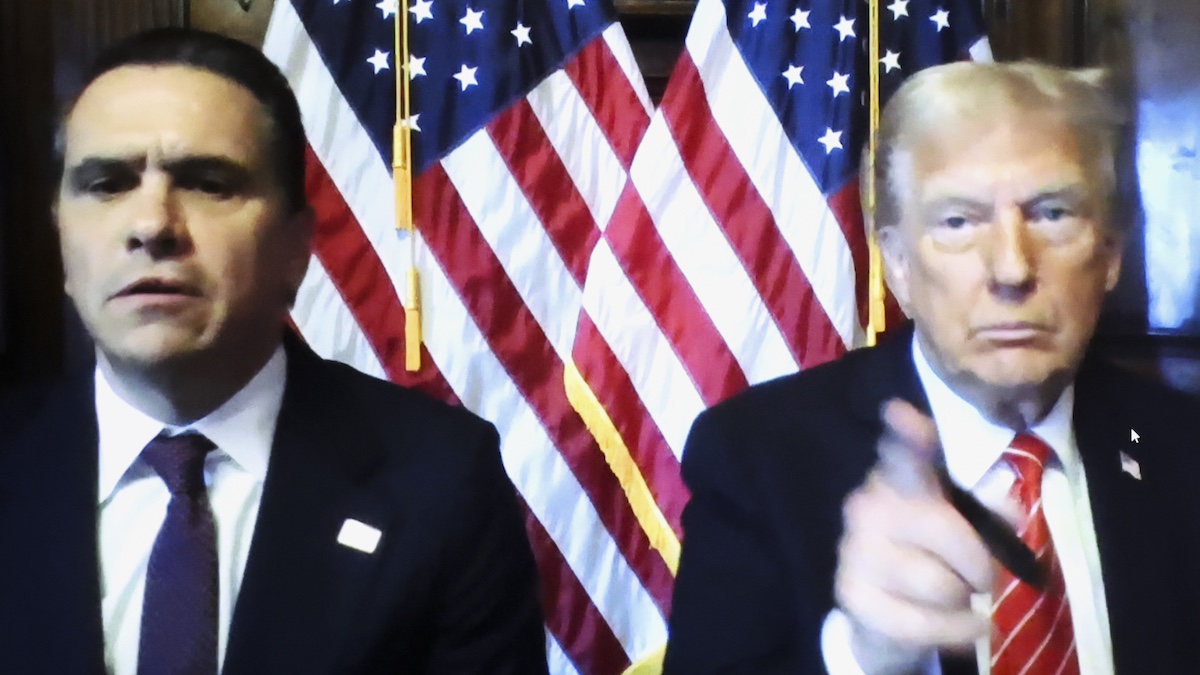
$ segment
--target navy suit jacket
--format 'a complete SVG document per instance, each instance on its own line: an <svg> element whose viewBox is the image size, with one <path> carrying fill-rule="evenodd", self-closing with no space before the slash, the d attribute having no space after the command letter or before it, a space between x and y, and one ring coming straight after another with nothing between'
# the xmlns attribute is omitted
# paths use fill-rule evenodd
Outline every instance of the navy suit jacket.
<svg viewBox="0 0 1200 675"><path fill-rule="evenodd" d="M502 468L495 428L473 415L317 357L308 348L289 340L287 380L255 532L230 627L223 675L258 675L266 673L484 673L523 675L546 672L545 642L536 571L515 491ZM104 672L100 574L97 547L97 434L91 374L72 383L22 394L0 405L0 673L67 675ZM383 530L376 552L370 555L337 543L338 532L348 517Z"/></svg>
<svg viewBox="0 0 1200 675"><path fill-rule="evenodd" d="M825 673L818 637L824 620L834 606L833 585L844 498L862 482L875 461L882 402L897 396L929 410L911 358L911 329L876 348L856 351L833 363L757 386L699 416L686 445L682 471L693 496L683 515L685 538L673 603L664 675ZM1089 358L1077 376L1073 424L1086 475L1102 567L1116 672L1123 674L1200 673L1200 476L1195 429L1200 425L1200 406L1191 398ZM975 673L974 659L942 659L947 673ZM1121 470L1122 451L1140 463L1141 481ZM1139 443L1131 443L1131 429L1140 435Z"/></svg>

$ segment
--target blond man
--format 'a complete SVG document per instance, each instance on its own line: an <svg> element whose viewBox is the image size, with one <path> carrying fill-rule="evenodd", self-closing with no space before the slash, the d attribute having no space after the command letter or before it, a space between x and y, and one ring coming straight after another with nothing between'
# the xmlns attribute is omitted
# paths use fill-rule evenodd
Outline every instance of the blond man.
<svg viewBox="0 0 1200 675"><path fill-rule="evenodd" d="M1191 399L1086 356L1103 300L1119 276L1124 229L1114 204L1117 144L1122 121L1096 74L1034 65L955 63L923 71L904 83L884 112L878 168L881 199L875 222L884 250L888 284L913 323L877 348L854 352L838 362L758 386L700 416L691 431L682 469L694 496L684 515L685 541L674 601L666 673L992 673L1200 673L1200 652L1193 638L1200 500L1187 497L1198 460L1187 430L1200 411ZM1030 558L1024 571L1006 555L1016 546Z"/></svg>

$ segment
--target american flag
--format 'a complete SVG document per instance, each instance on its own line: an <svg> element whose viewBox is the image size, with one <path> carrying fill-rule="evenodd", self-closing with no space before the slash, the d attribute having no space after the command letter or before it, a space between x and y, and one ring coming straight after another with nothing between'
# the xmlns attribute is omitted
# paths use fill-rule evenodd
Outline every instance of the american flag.
<svg viewBox="0 0 1200 675"><path fill-rule="evenodd" d="M595 329L621 354L656 353L633 378L653 390L641 398L663 403L651 411L677 457L691 421L702 409L754 383L828 360L860 342L867 254L856 176L867 129L866 2L700 0L681 57L630 169L631 184L605 237L623 242L622 251L600 246L594 254L584 300L590 316L612 319ZM964 57L988 58L976 4L965 0L940 5L926 0L895 0L882 15L882 90L891 92L905 75L933 64ZM656 268L645 292L620 281L627 269L642 269L656 255L671 264ZM626 311L604 311L605 307L625 303L641 304L655 320L629 323ZM588 350L577 345L576 360L583 364Z"/></svg>
<svg viewBox="0 0 1200 675"><path fill-rule="evenodd" d="M505 465L527 508L527 524L543 583L551 670L556 673L619 673L663 644L673 573L654 548L593 436L569 401L564 385L579 316L587 260L625 185L628 166L649 119L650 102L610 0L416 0L406 3L411 33L411 59L392 53L396 0L279 0L263 49L285 71L300 100L310 144L308 189L318 217L314 260L292 313L306 340L321 354L465 405L498 425ZM412 79L417 235L396 231L390 171L397 63ZM404 372L404 311L411 246L421 277L426 364L418 374Z"/></svg>
<svg viewBox="0 0 1200 675"><path fill-rule="evenodd" d="M678 472L683 440L696 413L749 384L835 357L859 340L865 245L853 176L864 127L866 3L781 0L749 2L702 0L661 109L654 111L609 0L342 0L278 0L263 49L286 73L301 102L310 143L308 189L317 217L314 258L292 314L297 327L318 353L462 404L498 425L505 465L526 506L528 530L542 576L550 672L609 675L661 657L687 494ZM911 14L883 26L901 66L892 80L938 58L960 57L979 33L965 2L947 8L952 28L938 28L923 14L931 3L896 1ZM396 231L391 170L397 67L410 78L413 94L416 234ZM404 371L406 274L412 262L421 272L425 346L421 372ZM411 55L394 54L392 21L404 10L411 25Z"/></svg>
<svg viewBox="0 0 1200 675"><path fill-rule="evenodd" d="M573 362L627 445L661 511L665 532L678 534L686 492L678 483L678 465L692 420L704 409L752 384L827 361L862 343L867 281L867 247L856 176L867 134L868 3L858 0L699 0L680 60L630 167L628 183L589 265ZM881 11L881 90L885 99L905 76L930 65L962 58L991 59L975 0L895 0ZM677 556L678 540L662 548Z"/></svg>

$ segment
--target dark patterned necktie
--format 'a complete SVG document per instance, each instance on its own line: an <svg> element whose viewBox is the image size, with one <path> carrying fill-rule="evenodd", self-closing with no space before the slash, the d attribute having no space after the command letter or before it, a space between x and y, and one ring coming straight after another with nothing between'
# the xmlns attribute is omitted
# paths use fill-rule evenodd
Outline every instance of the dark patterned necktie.
<svg viewBox="0 0 1200 675"><path fill-rule="evenodd" d="M158 436L143 449L142 457L166 483L171 495L165 519L153 545L147 569L141 625L138 667L138 675L215 675L217 668L218 579L215 528L203 475L205 458L215 446L201 434L189 433L176 436Z"/></svg>
<svg viewBox="0 0 1200 675"><path fill-rule="evenodd" d="M993 675L1080 675L1074 639L1072 620L1065 589L1065 580L1051 537L1042 506L1042 489L1043 468L1053 452L1046 443L1033 434L1023 433L1016 436L1003 456L1018 474L1012 492L1020 502L1027 516L1021 538L1036 554L1047 581L1044 589L1036 589L1017 579L1006 570L999 571L993 597L993 628L991 654Z"/></svg>

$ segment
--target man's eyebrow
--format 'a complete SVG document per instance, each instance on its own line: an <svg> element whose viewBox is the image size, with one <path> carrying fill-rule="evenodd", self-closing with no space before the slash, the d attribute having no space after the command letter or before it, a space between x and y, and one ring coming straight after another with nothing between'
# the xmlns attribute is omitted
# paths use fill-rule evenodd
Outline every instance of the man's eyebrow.
<svg viewBox="0 0 1200 675"><path fill-rule="evenodd" d="M1026 207L1047 201L1060 200L1076 203L1087 200L1089 193L1085 186L1076 184L1067 184L1060 187L1056 186L1042 190L1021 201L1021 206ZM965 196L945 195L929 199L924 206L927 210L935 210L952 207L975 209L989 209L993 207L992 199L985 198L976 198Z"/></svg>
<svg viewBox="0 0 1200 675"><path fill-rule="evenodd" d="M66 174L69 184L76 189L99 177L112 174L114 171L140 173L146 165L146 156L111 157L107 156L89 156L68 168Z"/></svg>
<svg viewBox="0 0 1200 675"><path fill-rule="evenodd" d="M254 184L254 172L246 165L234 159L220 155L185 155L166 158L159 161L162 170L169 175L173 181L202 178L223 180L230 189L246 189ZM66 184L73 192L83 192L88 185L102 178L129 177L139 175L145 171L150 161L145 155L124 156L94 156L86 157L66 170L64 175Z"/></svg>
<svg viewBox="0 0 1200 675"><path fill-rule="evenodd" d="M1024 206L1032 205L1047 201L1061 200L1076 203L1088 200L1089 193L1085 186L1079 185L1067 185L1065 186L1041 191L1024 201Z"/></svg>
<svg viewBox="0 0 1200 675"><path fill-rule="evenodd" d="M218 155L188 155L179 157L163 159L162 164L163 170L174 176L181 174L208 173L207 174L217 173L245 180L249 179L253 173L248 166L229 157Z"/></svg>
<svg viewBox="0 0 1200 675"><path fill-rule="evenodd" d="M952 207L975 209L984 208L991 208L991 201L987 199L978 199L960 196L941 196L928 200L924 207L930 210L937 210Z"/></svg>

